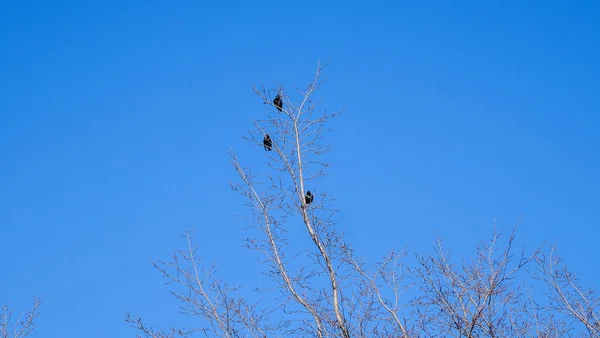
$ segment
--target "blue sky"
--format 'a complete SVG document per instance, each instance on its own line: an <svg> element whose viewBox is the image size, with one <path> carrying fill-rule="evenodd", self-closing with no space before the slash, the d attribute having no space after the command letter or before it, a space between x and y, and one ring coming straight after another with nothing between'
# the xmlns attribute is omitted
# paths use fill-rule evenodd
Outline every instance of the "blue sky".
<svg viewBox="0 0 600 338"><path fill-rule="evenodd" d="M245 222L235 216L245 212L242 198L228 188L236 176L226 152L233 147L247 166L264 171L264 154L239 139L268 109L250 90L251 83L301 88L310 81L318 60L329 61L325 82L317 97L321 108L344 110L325 139L334 148L326 159L333 165L323 187L313 188L337 199L332 205L342 211L337 218L349 241L370 258L378 258L389 249L406 247L421 253L429 252L434 234L439 234L456 254L469 253L476 241L490 238L495 219L500 230L509 231L519 219L518 242L531 250L544 243L556 244L566 261L588 287L600 286L596 247L600 232L595 212L599 211L600 179L600 81L600 4L590 1L447 1L297 2L109 1L7 1L0 3L0 302L20 311L26 310L33 296L47 297L34 337L125 337L137 334L123 320L123 310L138 313L159 326L177 322L176 306L149 260L164 259L183 243L179 235L187 229L193 230L206 262L218 262L223 279L253 287L257 267L254 256L241 247Z"/></svg>

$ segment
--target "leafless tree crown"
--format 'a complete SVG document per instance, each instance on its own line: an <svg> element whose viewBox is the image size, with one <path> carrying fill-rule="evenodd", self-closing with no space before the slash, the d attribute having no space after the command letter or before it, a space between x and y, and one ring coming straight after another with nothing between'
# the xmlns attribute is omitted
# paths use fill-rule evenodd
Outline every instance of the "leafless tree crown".
<svg viewBox="0 0 600 338"><path fill-rule="evenodd" d="M322 84L323 67L319 65L313 79L306 87L289 93L282 88L253 87L253 91L268 108L265 119L259 120L244 138L254 148L259 150L270 169L268 173L256 174L242 164L232 151L231 158L239 179L231 185L244 199L251 213L245 246L259 254L268 284L255 289L262 300L252 303L246 301L239 287L217 279L214 266L207 268L202 264L190 233L185 234L186 248L174 252L169 261L160 261L154 265L172 286L171 293L181 302L180 312L198 318L198 324L191 328L174 328L158 330L144 323L139 317L126 314L126 321L147 337L182 337L200 334L209 337L523 337L599 336L598 305L600 300L592 290L583 289L571 273L559 267L560 261L552 250L537 249L530 253L514 251L514 230L505 243L495 231L491 240L480 244L470 260L454 261L439 239L435 241L433 254L415 256L413 267L407 267L408 258L405 251L392 251L378 262L368 265L345 240L334 222L336 210L329 208L330 200L324 187L320 185L328 167L324 157L329 149L322 141L331 120L339 114L317 109L313 96ZM269 134L271 151L263 150L263 138ZM308 190L314 193L314 202L307 204L305 196ZM282 101L281 111L272 102L278 94Z"/></svg>

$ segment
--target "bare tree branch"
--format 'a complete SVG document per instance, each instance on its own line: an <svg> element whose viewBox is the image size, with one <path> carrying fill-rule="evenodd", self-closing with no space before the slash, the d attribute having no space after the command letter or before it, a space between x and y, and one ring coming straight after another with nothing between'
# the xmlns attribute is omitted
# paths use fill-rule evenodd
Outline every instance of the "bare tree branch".
<svg viewBox="0 0 600 338"><path fill-rule="evenodd" d="M39 314L39 308L44 300L35 298L34 299L32 309L23 315L17 318L14 322L12 321L13 311L6 306L4 306L0 315L0 338L23 338L28 336L36 327L35 320Z"/></svg>
<svg viewBox="0 0 600 338"><path fill-rule="evenodd" d="M571 324L576 323L584 326L590 337L600 337L600 299L595 290L581 287L578 280L573 273L568 270L566 266L560 267L562 260L558 254L556 254L556 250L553 246L549 253L540 255L536 260L538 269L537 278L545 282L549 289L546 293L547 304L542 307L547 311L554 311L564 315L571 320Z"/></svg>

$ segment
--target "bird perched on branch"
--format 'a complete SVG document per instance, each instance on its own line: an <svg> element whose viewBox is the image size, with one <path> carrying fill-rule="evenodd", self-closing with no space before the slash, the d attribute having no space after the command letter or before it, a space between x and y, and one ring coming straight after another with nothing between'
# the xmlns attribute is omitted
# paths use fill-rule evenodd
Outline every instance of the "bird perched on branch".
<svg viewBox="0 0 600 338"><path fill-rule="evenodd" d="M263 144L265 151L272 151L272 141L269 135L267 133L264 137L263 142Z"/></svg>
<svg viewBox="0 0 600 338"><path fill-rule="evenodd" d="M280 112L282 111L282 100L280 94L278 94L273 101L273 103Z"/></svg>
<svg viewBox="0 0 600 338"><path fill-rule="evenodd" d="M310 191L307 191L305 195L305 202L306 204L310 204L313 200L313 196L314 197Z"/></svg>

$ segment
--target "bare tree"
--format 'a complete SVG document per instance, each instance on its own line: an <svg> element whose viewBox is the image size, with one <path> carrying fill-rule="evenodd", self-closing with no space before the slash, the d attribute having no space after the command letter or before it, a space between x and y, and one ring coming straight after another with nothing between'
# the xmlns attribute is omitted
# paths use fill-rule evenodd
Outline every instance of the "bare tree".
<svg viewBox="0 0 600 338"><path fill-rule="evenodd" d="M448 254L444 249L440 238L436 242L435 254L419 257L419 265L413 271L420 280L421 294L416 300L416 308L419 315L419 330L430 337L530 337L533 325L527 312L527 300L522 294L523 285L517 282L518 275L529 262L537 255L537 251L527 256L523 251L515 258L513 251L514 232L513 231L505 248L501 250L498 242L499 234L495 233L490 243L483 243L477 246L475 258L470 262L463 260L459 266L452 264Z"/></svg>
<svg viewBox="0 0 600 338"><path fill-rule="evenodd" d="M39 299L34 299L33 305L31 310L19 317L13 322L13 311L6 305L4 306L0 315L0 338L23 338L28 336L36 327L35 321L39 314L39 308L43 300Z"/></svg>
<svg viewBox="0 0 600 338"><path fill-rule="evenodd" d="M494 232L491 241L477 245L473 259L455 263L438 238L432 254L416 257L416 266L408 269L406 251L393 251L374 264L366 264L337 229L335 221L336 210L329 207L330 199L321 184L329 164L323 159L329 148L323 141L329 122L339 114L316 110L315 94L323 82L322 75L323 67L319 65L313 79L305 88L289 93L282 88L254 86L252 91L270 108L266 119L257 121L244 139L264 152L270 171L258 175L244 166L233 151L230 158L239 178L232 186L244 199L251 213L245 246L259 254L265 275L272 284L257 292L270 295L265 302L250 303L241 296L240 287L233 287L216 278L216 268L204 268L190 234L186 232L186 249L174 252L170 261L153 263L172 287L171 292L181 303L180 312L198 318L198 324L193 328L155 330L139 318L126 314L126 321L147 337L181 337L199 334L209 337L405 337L562 337L580 332L567 324L570 315L584 324L591 337L598 337L597 299L582 290L564 273L555 275L554 263L533 265L542 267L540 280L553 287L555 297L548 307L534 297L538 295L528 282L534 280L527 267L535 263L548 262L540 248L528 254L514 252L514 229L505 244L499 241L501 234ZM308 191L313 192L314 200L307 198Z"/></svg>
<svg viewBox="0 0 600 338"><path fill-rule="evenodd" d="M228 287L225 282L215 278L215 268L204 269L196 253L197 247L192 244L192 238L190 233L184 234L188 247L184 250L178 250L173 253L172 258L169 262L160 261L154 265L168 281L167 284L175 284L171 294L181 301L180 313L191 315L204 319L207 324L199 328L171 328L167 330L156 330L151 326L146 325L139 316L135 317L126 312L126 321L141 331L147 337L159 338L174 337L186 337L198 332L210 337L267 337L265 330L269 330L268 324L263 327L259 325L269 313L258 308L257 304L248 304L240 297L233 295L238 287Z"/></svg>
<svg viewBox="0 0 600 338"><path fill-rule="evenodd" d="M232 186L246 197L255 215L254 223L260 234L267 235L258 240L254 239L248 241L247 246L263 253L273 272L271 277L278 282L281 291L290 298L284 301L284 308L289 306L288 300L293 301L312 317L312 323L305 327L306 320L299 321L300 325L294 326L292 319L285 319L285 326L294 328L287 333L305 332L321 337L328 336L330 332L336 332L342 337L349 337L349 328L343 313L339 277L335 263L341 255L341 237L334 229L332 219L334 211L326 209L322 201L326 198L325 192L314 204L307 204L305 196L309 190L307 186L326 174L323 169L329 165L319 158L329 149L320 142L327 122L337 115L325 112L317 115L312 97L321 84L322 67L319 66L312 82L303 90L298 90L301 99L294 101L281 89L277 92L283 102L282 111L265 121L257 122L254 130L245 139L260 146L265 135L270 134L273 141L274 155L270 156L270 166L283 175L266 174L270 187L265 191L258 193L259 184L248 170L243 167L232 153L232 161L242 182ZM313 250L306 248L311 260L299 263L295 269L293 259L288 259L288 249L293 251L296 256L301 252L297 249L292 249L283 224L297 214L302 221L309 244L313 244ZM262 87L254 87L254 91L266 104L272 104L273 92ZM319 279L328 287L316 287Z"/></svg>
<svg viewBox="0 0 600 338"><path fill-rule="evenodd" d="M566 266L561 266L562 260L556 252L556 248L552 247L547 252L540 255L536 258L538 270L538 274L535 277L544 281L548 287L545 293L544 302L540 307L544 311L557 314L558 316L562 315L563 321L563 326L570 329L574 326L584 326L590 337L600 337L600 299L595 290L587 288L583 288L574 274L568 270Z"/></svg>

